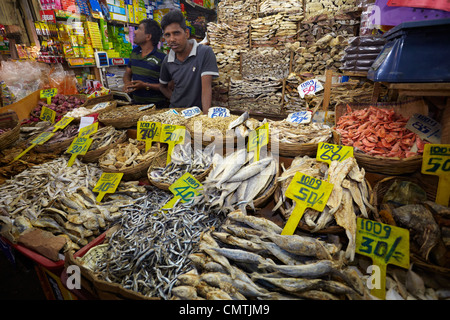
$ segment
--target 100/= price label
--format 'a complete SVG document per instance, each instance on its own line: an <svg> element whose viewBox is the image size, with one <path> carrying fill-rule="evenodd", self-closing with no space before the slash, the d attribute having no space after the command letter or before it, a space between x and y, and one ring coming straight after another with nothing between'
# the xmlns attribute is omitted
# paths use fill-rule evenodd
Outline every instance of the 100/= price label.
<svg viewBox="0 0 450 320"><path fill-rule="evenodd" d="M319 161L325 162L329 164L333 161L341 162L350 157L353 157L353 147L320 142L318 145L316 160Z"/></svg>
<svg viewBox="0 0 450 320"><path fill-rule="evenodd" d="M424 174L440 176L439 177L438 187L436 197L436 203L446 206L450 205L449 204L450 192L450 144L425 144L424 148L421 172Z"/></svg>

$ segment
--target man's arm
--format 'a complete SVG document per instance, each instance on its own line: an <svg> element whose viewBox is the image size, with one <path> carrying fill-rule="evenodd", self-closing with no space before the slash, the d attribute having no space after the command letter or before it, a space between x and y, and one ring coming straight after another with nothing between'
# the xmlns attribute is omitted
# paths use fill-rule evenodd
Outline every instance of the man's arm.
<svg viewBox="0 0 450 320"><path fill-rule="evenodd" d="M202 110L204 114L207 114L210 107L211 107L212 101L212 75L205 75L201 77L202 85L202 94L201 98L202 104Z"/></svg>
<svg viewBox="0 0 450 320"><path fill-rule="evenodd" d="M163 94L166 98L170 100L171 96L173 91L169 86L170 83L165 84L160 82L159 85L159 89Z"/></svg>
<svg viewBox="0 0 450 320"><path fill-rule="evenodd" d="M132 76L132 71L130 67L126 67L126 69L123 78L124 86L123 90L124 92L128 92L128 88L131 84Z"/></svg>

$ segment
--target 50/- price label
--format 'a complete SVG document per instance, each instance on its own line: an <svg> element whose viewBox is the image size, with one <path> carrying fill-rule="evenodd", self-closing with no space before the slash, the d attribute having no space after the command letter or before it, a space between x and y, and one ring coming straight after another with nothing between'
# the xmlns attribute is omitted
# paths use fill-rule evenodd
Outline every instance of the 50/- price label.
<svg viewBox="0 0 450 320"><path fill-rule="evenodd" d="M190 201L196 196L198 196L203 187L201 183L196 179L188 172L187 172L170 186L169 189L175 196L163 206L162 209L166 209L171 208L179 201L183 203Z"/></svg>
<svg viewBox="0 0 450 320"><path fill-rule="evenodd" d="M439 180L437 192L436 197L436 203L446 206L450 205L449 204L450 192L450 144L425 144L424 148L422 164L421 173L431 175L435 175L439 176Z"/></svg>
<svg viewBox="0 0 450 320"><path fill-rule="evenodd" d="M102 174L99 180L95 186L93 190L93 192L97 192L98 194L97 198L96 199L97 202L101 202L106 193L114 193L116 190L124 174L125 173L102 173Z"/></svg>
<svg viewBox="0 0 450 320"><path fill-rule="evenodd" d="M372 287L371 294L381 299L385 299L386 268L388 264L392 264L404 268L408 269L410 264L409 231L405 229L362 218L357 218L356 245L356 253L370 257L374 265L378 266L380 271L378 282Z"/></svg>
<svg viewBox="0 0 450 320"><path fill-rule="evenodd" d="M306 208L311 208L320 212L323 211L333 188L333 184L330 184L329 182L306 175L300 172L296 172L286 191L285 196L295 201L295 206L293 211L281 233L283 235L293 235L303 215Z"/></svg>
<svg viewBox="0 0 450 320"><path fill-rule="evenodd" d="M255 130L254 131L250 131L248 139L248 152L252 152L252 151L256 152L254 159L255 162L259 161L261 153L261 149L269 143L269 125L270 124L266 123L265 124L259 127Z"/></svg>

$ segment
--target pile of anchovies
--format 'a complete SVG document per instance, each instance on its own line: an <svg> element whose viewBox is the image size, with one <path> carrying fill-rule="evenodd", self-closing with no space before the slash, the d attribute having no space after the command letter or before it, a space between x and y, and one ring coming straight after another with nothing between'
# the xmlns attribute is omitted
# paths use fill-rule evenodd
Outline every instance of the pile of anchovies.
<svg viewBox="0 0 450 320"><path fill-rule="evenodd" d="M100 260L96 262L95 272L99 278L112 283L119 283L123 288L132 290L148 297L159 297L163 299L170 299L172 288L180 275L194 268L187 256L196 250L202 233L213 228L218 228L226 217L215 214L207 214L207 207L200 201L185 203L178 202L172 209L160 210L161 206L171 198L172 194L156 188L148 192L148 196L132 205L123 208L124 212L119 223L121 227L110 237L106 252Z"/></svg>

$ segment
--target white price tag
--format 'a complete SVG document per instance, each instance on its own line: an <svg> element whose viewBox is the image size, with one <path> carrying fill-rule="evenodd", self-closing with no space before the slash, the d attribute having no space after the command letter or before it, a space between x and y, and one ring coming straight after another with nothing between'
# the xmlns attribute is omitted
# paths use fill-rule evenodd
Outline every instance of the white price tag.
<svg viewBox="0 0 450 320"><path fill-rule="evenodd" d="M424 115L415 113L409 120L406 125L406 128L415 133L423 140L426 140L434 144L441 144L441 125L436 121Z"/></svg>
<svg viewBox="0 0 450 320"><path fill-rule="evenodd" d="M202 113L202 112L199 107L193 107L191 108L185 109L181 111L182 115L187 119L198 115Z"/></svg>
<svg viewBox="0 0 450 320"><path fill-rule="evenodd" d="M324 89L322 85L318 80L314 79L306 81L304 83L300 84L297 88L301 98L305 98L304 97L309 94L314 94Z"/></svg>
<svg viewBox="0 0 450 320"><path fill-rule="evenodd" d="M292 123L299 123L297 124L306 123L310 123L311 121L312 116L312 112L308 111L302 111L298 112L289 114L286 120Z"/></svg>
<svg viewBox="0 0 450 320"><path fill-rule="evenodd" d="M92 109L94 111L100 110L106 108L108 106L109 102L101 102L103 103L99 103L95 105Z"/></svg>
<svg viewBox="0 0 450 320"><path fill-rule="evenodd" d="M208 116L209 118L222 117L230 117L230 113L229 109L222 107L213 107L208 110Z"/></svg>
<svg viewBox="0 0 450 320"><path fill-rule="evenodd" d="M155 106L154 104L150 104L148 105L142 106L137 109L140 111L141 111L151 108Z"/></svg>

